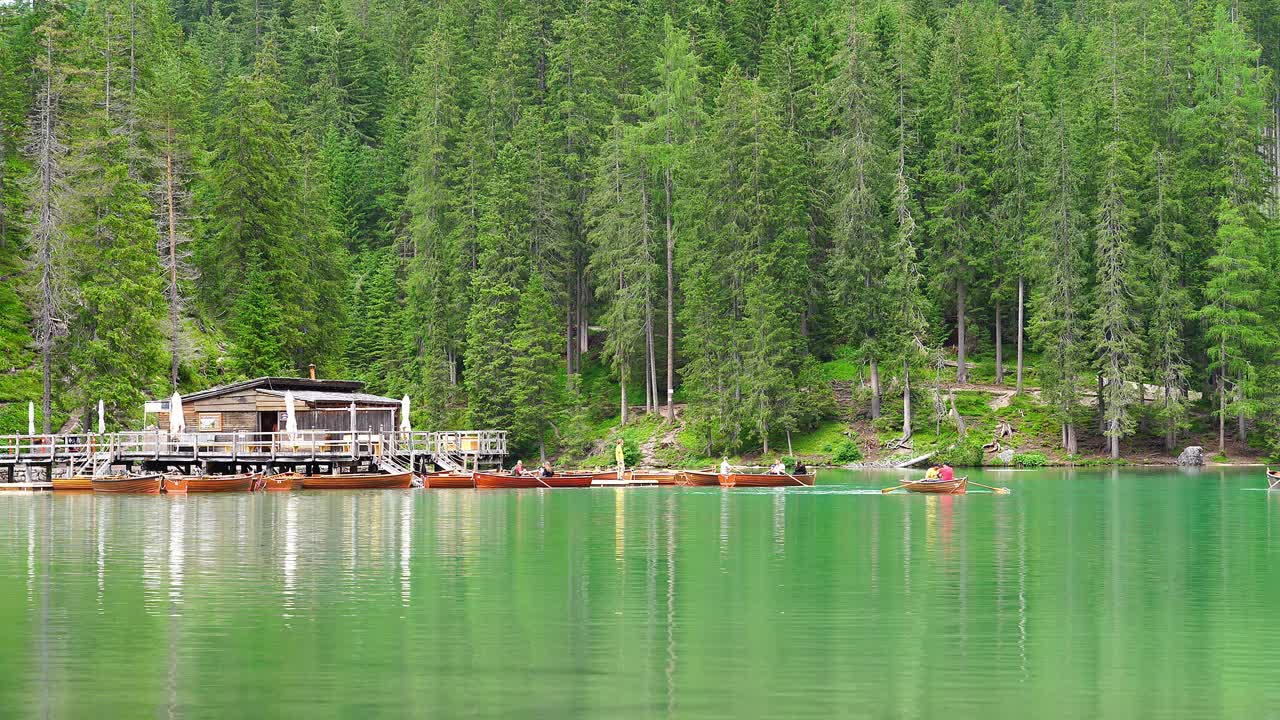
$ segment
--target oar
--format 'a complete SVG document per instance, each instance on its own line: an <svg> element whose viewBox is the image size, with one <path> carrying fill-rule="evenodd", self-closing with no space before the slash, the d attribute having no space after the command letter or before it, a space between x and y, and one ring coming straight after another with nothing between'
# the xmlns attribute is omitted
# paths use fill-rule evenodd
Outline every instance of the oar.
<svg viewBox="0 0 1280 720"><path fill-rule="evenodd" d="M889 488L885 488L880 491L882 494L886 494L898 489L904 488L911 484L912 481L907 481L899 485Z"/></svg>
<svg viewBox="0 0 1280 720"><path fill-rule="evenodd" d="M784 472L786 476L794 481L798 486L805 487L805 484L800 481L795 477L789 474Z"/></svg>
<svg viewBox="0 0 1280 720"><path fill-rule="evenodd" d="M1006 487L999 488L975 482L969 479L968 484L974 485L991 490L996 494L1004 495L1012 493L1010 489Z"/></svg>

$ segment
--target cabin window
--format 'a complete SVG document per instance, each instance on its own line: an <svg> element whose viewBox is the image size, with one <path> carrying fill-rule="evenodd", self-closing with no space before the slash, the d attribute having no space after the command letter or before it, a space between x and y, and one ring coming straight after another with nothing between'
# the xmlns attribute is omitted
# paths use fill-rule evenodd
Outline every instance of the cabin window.
<svg viewBox="0 0 1280 720"><path fill-rule="evenodd" d="M198 427L200 432L220 432L222 429L222 417L220 413L202 413L198 415Z"/></svg>

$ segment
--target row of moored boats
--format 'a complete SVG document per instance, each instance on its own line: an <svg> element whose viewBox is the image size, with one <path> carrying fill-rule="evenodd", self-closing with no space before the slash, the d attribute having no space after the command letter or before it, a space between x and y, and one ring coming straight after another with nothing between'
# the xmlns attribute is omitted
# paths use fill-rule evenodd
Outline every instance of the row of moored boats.
<svg viewBox="0 0 1280 720"><path fill-rule="evenodd" d="M632 470L619 475L616 471L596 472L567 472L546 476L534 473L445 471L425 474L403 473L368 473L309 475L293 472L273 474L251 473L231 475L198 475L154 474L56 478L52 482L54 491L90 491L100 493L154 494L178 494L224 492L283 491L319 489L407 489L417 485L434 489L460 489L581 488L596 485L666 485L689 486L764 487L813 486L815 475L762 474L661 470Z"/></svg>

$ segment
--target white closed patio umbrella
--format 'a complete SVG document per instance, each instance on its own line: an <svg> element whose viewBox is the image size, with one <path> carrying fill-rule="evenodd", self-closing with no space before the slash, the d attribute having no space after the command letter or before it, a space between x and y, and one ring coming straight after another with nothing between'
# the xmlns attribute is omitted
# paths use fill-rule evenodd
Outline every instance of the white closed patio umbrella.
<svg viewBox="0 0 1280 720"><path fill-rule="evenodd" d="M169 418L169 432L174 435L180 434L186 431L184 412L183 412L181 395L175 391L170 401Z"/></svg>
<svg viewBox="0 0 1280 720"><path fill-rule="evenodd" d="M402 398L401 405L401 417L399 427L400 431L405 432L412 432L410 417L410 399L407 394Z"/></svg>
<svg viewBox="0 0 1280 720"><path fill-rule="evenodd" d="M99 400L98 405L98 433L101 435L106 433L105 424L105 418L104 401Z"/></svg>
<svg viewBox="0 0 1280 720"><path fill-rule="evenodd" d="M291 390L286 390L285 394L286 422L286 432L292 435L296 434L298 431L294 398L292 394Z"/></svg>
<svg viewBox="0 0 1280 720"><path fill-rule="evenodd" d="M29 401L29 410L28 414L29 426L29 435L33 436L36 434L35 425L35 416L34 403Z"/></svg>

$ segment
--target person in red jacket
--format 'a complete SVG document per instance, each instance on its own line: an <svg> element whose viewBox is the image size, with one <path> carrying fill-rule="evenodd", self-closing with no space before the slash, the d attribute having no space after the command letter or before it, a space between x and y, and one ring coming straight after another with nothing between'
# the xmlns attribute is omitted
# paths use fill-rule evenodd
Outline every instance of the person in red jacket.
<svg viewBox="0 0 1280 720"><path fill-rule="evenodd" d="M944 464L940 470L940 479L945 482L954 480L954 469L948 464Z"/></svg>

